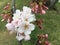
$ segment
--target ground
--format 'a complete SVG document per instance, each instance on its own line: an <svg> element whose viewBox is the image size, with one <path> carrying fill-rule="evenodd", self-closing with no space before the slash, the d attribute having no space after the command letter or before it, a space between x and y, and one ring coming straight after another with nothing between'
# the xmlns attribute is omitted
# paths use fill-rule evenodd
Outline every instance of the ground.
<svg viewBox="0 0 60 45"><path fill-rule="evenodd" d="M48 33L49 37L50 38L48 38L51 44L52 45L60 45L60 14L55 11L47 11L45 15L36 14L37 20L39 18L43 18L45 20L43 24L44 29L42 30L40 30L36 25L35 31L32 32L31 37L32 41L36 42L37 36L39 34L44 34ZM2 22L0 21L0 45L18 45L18 42L15 37L16 35L15 34L11 35L10 35L5 27L6 22ZM16 8L21 9L22 9L23 6L29 6L30 0L16 0ZM8 2L11 2L11 0L7 0L3 1L5 0L0 0L0 15L2 11L2 7ZM24 42L26 41L21 42L24 44L22 45L35 45L35 44L29 41ZM60 9L60 4L56 3L58 4L56 4L59 11L60 11L59 7ZM2 17L0 17L0 19L1 21Z"/></svg>

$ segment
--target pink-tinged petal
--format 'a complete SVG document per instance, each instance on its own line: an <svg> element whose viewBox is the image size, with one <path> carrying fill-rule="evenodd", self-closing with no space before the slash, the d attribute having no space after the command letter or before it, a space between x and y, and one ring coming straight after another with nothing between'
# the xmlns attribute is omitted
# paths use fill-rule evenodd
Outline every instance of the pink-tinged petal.
<svg viewBox="0 0 60 45"><path fill-rule="evenodd" d="M36 10L38 7L38 5L35 5Z"/></svg>
<svg viewBox="0 0 60 45"><path fill-rule="evenodd" d="M9 24L6 24L6 27L7 29L12 31L15 30L14 24L13 26L11 23L7 23Z"/></svg>
<svg viewBox="0 0 60 45"><path fill-rule="evenodd" d="M24 39L25 41L30 40L30 35L25 35Z"/></svg>

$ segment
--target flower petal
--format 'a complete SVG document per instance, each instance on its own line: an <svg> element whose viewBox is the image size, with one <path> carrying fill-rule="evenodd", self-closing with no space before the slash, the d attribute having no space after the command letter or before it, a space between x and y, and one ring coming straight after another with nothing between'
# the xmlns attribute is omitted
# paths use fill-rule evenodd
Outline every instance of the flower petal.
<svg viewBox="0 0 60 45"><path fill-rule="evenodd" d="M17 33L16 39L19 41L20 41L25 37Z"/></svg>
<svg viewBox="0 0 60 45"><path fill-rule="evenodd" d="M35 15L31 15L28 17L28 21L31 22L36 21Z"/></svg>
<svg viewBox="0 0 60 45"><path fill-rule="evenodd" d="M16 11L16 14L20 14L20 10L18 8Z"/></svg>
<svg viewBox="0 0 60 45"><path fill-rule="evenodd" d="M35 29L35 25L33 24L29 24L29 30L33 31Z"/></svg>
<svg viewBox="0 0 60 45"><path fill-rule="evenodd" d="M27 30L23 33L26 35L32 34L31 33L31 31L29 30Z"/></svg>
<svg viewBox="0 0 60 45"><path fill-rule="evenodd" d="M15 28L11 23L7 23L6 26L7 29L10 30L15 30Z"/></svg>
<svg viewBox="0 0 60 45"><path fill-rule="evenodd" d="M25 14L23 13L22 17L24 21L31 22L36 21L36 19L34 14Z"/></svg>
<svg viewBox="0 0 60 45"><path fill-rule="evenodd" d="M19 27L17 31L20 33L23 33L25 31L20 28Z"/></svg>
<svg viewBox="0 0 60 45"><path fill-rule="evenodd" d="M24 39L25 41L30 40L30 35L25 35Z"/></svg>
<svg viewBox="0 0 60 45"><path fill-rule="evenodd" d="M27 13L31 13L31 8L24 6L23 8L23 12Z"/></svg>

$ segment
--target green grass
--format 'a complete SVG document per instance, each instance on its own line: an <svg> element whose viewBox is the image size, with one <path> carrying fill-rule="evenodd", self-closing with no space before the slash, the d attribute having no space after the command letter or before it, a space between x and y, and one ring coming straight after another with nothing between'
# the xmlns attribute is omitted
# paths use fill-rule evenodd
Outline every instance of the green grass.
<svg viewBox="0 0 60 45"><path fill-rule="evenodd" d="M37 19L39 18L43 18L45 20L43 24L44 29L42 30L40 30L36 25L36 27L35 31L32 32L31 37L32 41L36 42L37 36L39 34L44 34L48 33L49 34L49 38L48 38L51 44L52 45L60 45L60 14L56 13L56 11L46 11L48 12L44 15L40 15L38 14L36 15ZM5 27L6 22L2 22L0 21L0 45L18 45L18 43L16 39L15 38L16 35L15 34L11 35L8 33ZM22 9L23 6L26 5L24 6L29 6L30 0L16 0L16 8L21 9ZM0 14L2 12L2 8L7 2L11 2L11 0L7 0L3 1L5 0L0 0ZM29 41L24 42L26 41L21 42L24 44L22 45L35 45L35 44ZM60 7L60 4L57 4L57 7L60 12L60 8L59 10ZM0 16L0 20L2 19Z"/></svg>

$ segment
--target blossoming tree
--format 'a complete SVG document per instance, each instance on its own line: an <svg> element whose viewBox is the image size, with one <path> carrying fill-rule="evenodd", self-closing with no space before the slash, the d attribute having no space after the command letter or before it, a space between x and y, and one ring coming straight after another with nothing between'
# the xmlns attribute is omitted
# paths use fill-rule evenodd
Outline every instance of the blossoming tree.
<svg viewBox="0 0 60 45"><path fill-rule="evenodd" d="M3 19L0 21L4 21L7 20L7 22L6 27L10 34L15 33L16 33L16 38L19 42L19 45L22 45L21 41L24 39L25 41L30 40L31 40L31 36L30 36L32 31L36 30L35 29L35 24L38 25L39 28L42 29L43 29L42 24L44 21L44 19L41 19L37 20L35 14L33 14L33 12L36 13L40 13L42 15L46 13L46 9L47 9L49 8L45 5L44 5L46 2L46 0L33 0L31 3L31 8L26 6L23 6L23 10L22 11L18 9L16 9L15 4L15 0L12 0L12 9L9 7L11 6L9 2L3 9L5 9L3 10L8 12L6 13L7 12L3 12L1 16L3 16ZM48 38L48 34L42 35L44 34L40 35L37 37L38 39L36 43L36 45L50 45L50 44L47 38ZM7 10L8 10L9 11L7 11Z"/></svg>

